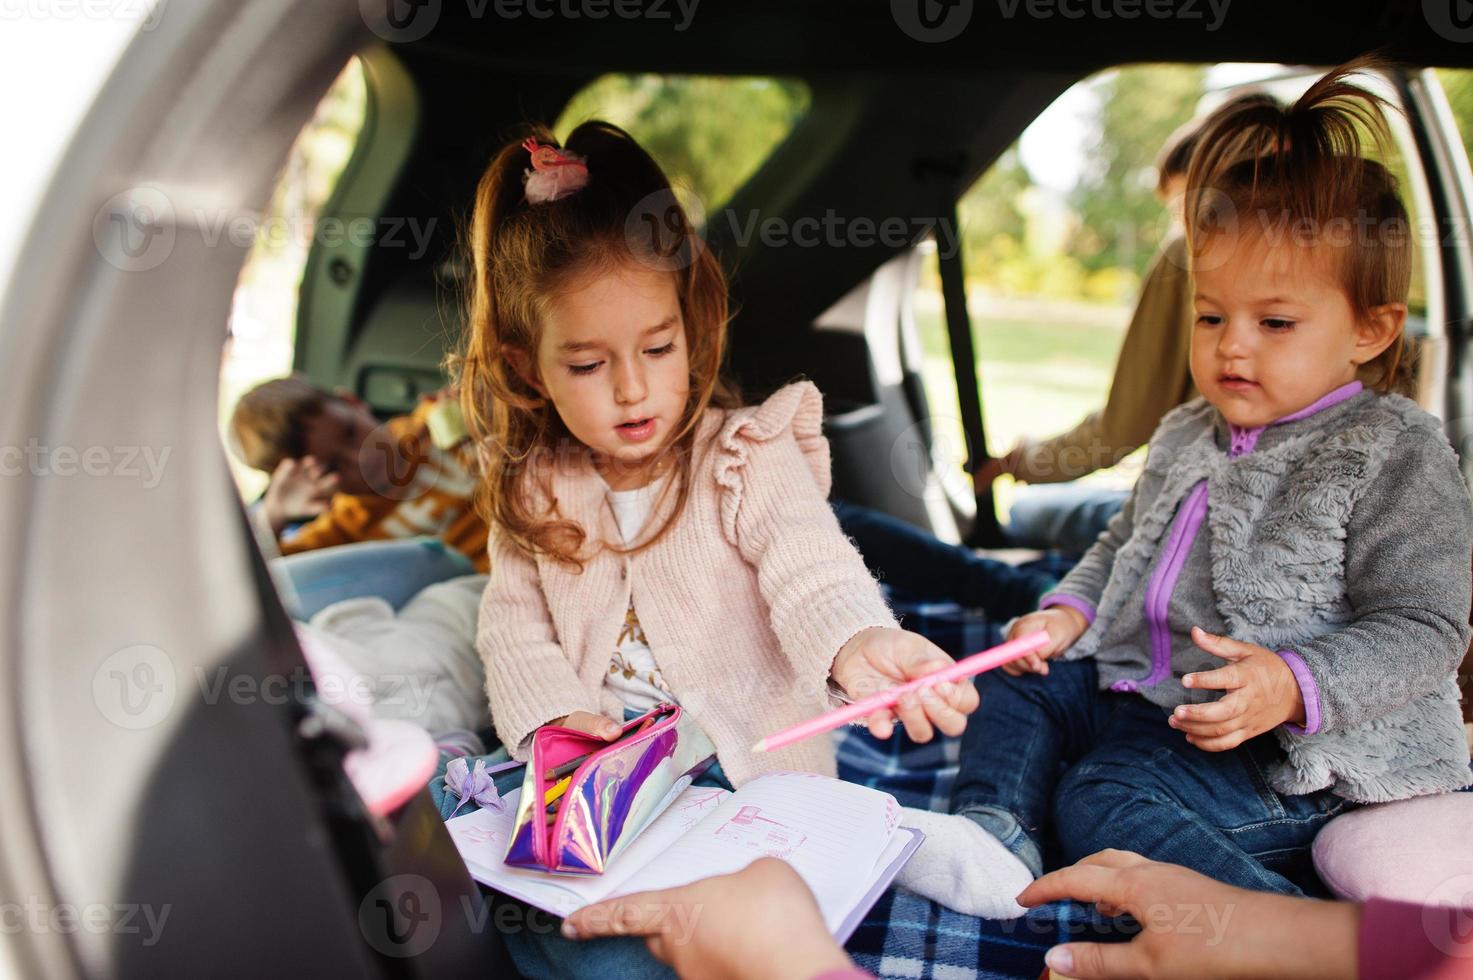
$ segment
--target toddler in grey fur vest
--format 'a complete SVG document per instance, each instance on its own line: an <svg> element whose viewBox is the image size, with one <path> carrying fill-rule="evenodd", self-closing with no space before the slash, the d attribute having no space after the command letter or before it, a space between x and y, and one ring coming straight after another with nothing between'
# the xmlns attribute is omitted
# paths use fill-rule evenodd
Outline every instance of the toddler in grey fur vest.
<svg viewBox="0 0 1473 980"><path fill-rule="evenodd" d="M1208 121L1189 168L1186 213L1197 313L1191 344L1191 372L1202 397L1167 414L1150 442L1148 460L1130 499L1075 569L1010 633L1048 632L1042 652L978 683L980 705L963 736L960 770L951 801L950 834L987 860L938 862L907 886L967 912L986 907L968 897L1088 854L1115 847L1196 869L1231 884L1292 894L1321 892L1308 853L1314 834L1334 815L1358 804L1461 790L1473 783L1454 674L1469 642L1473 509L1455 457L1438 420L1395 391L1410 387L1403 334L1411 269L1410 225L1388 170L1361 155L1357 125L1385 139L1381 101L1346 80L1351 66L1322 78L1293 107L1233 104Z"/></svg>

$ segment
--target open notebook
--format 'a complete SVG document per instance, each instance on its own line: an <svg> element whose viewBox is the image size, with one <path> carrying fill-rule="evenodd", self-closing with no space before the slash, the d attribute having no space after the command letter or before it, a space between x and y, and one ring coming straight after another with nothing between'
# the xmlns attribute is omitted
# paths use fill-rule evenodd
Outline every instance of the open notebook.
<svg viewBox="0 0 1473 980"><path fill-rule="evenodd" d="M763 855L787 860L813 891L825 921L840 942L845 941L925 837L918 829L899 827L900 807L890 794L822 776L803 773L773 773L756 778L734 793L711 787L689 787L612 861L604 875L593 877L560 875L508 867L503 862L520 789L507 797L502 811L485 809L451 819L446 825L473 878L493 889L560 916L607 897L654 889L664 889L739 870Z"/></svg>

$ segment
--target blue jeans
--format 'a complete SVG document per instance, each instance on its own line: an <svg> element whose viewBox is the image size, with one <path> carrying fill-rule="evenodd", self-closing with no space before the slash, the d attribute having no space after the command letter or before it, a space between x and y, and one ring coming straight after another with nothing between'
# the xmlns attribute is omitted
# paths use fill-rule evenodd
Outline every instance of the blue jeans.
<svg viewBox="0 0 1473 980"><path fill-rule="evenodd" d="M1010 677L998 670L977 678L980 703L961 739L959 770L949 808L976 821L1037 870L1043 853L1066 865L1107 847L1132 850L1158 861L1179 864L1235 886L1292 895L1324 893L1311 862L1310 845L1323 824L1353 804L1327 791L1295 796L1280 795L1269 786L1265 774L1283 756L1271 732L1226 752L1209 752L1196 748L1167 723L1167 712L1138 695L1100 691L1094 661L1051 661L1049 676Z"/></svg>
<svg viewBox="0 0 1473 980"><path fill-rule="evenodd" d="M1059 550L1074 555L1080 555L1090 547L1105 529L1109 521L1122 507L1130 491L1103 488L1080 482L1029 486L1019 491L1010 510L1006 534L1017 546Z"/></svg>
<svg viewBox="0 0 1473 980"><path fill-rule="evenodd" d="M468 557L432 537L360 542L294 554L271 560L272 571L285 578L294 596L282 595L289 614L304 622L331 603L350 598L373 595L384 599L396 610L425 587L446 579L476 572Z"/></svg>
<svg viewBox="0 0 1473 980"><path fill-rule="evenodd" d="M998 622L1036 610L1040 596L1055 585L1055 578L1041 572L1020 568L977 555L968 548L942 541L933 534L880 511L839 500L830 501L844 534L854 540L868 568L879 576L882 581L904 597L932 600L949 600L969 609L983 609Z"/></svg>

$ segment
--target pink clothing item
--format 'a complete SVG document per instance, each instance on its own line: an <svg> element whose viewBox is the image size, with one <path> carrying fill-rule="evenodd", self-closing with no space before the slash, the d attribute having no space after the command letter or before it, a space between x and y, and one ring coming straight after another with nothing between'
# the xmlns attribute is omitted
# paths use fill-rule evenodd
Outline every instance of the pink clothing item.
<svg viewBox="0 0 1473 980"><path fill-rule="evenodd" d="M836 706L827 689L832 660L846 641L865 628L897 626L880 590L825 501L831 484L828 442L822 434L822 396L810 382L783 387L762 404L729 411L709 409L698 425L687 508L662 540L631 557L596 548L599 542L620 540L602 480L583 457L557 459L537 469L542 494L588 532L582 573L541 556L526 556L495 529L490 536L491 572L480 610L476 645L485 663L491 712L499 736L518 760L526 760L525 739L541 725L578 709L620 718L621 707L602 682L632 595L643 627L673 694L712 739L727 777L737 786L766 771L795 770L836 774L831 740L814 738L774 752L755 754L750 747L757 740ZM675 501L673 492L657 503L647 526L661 528Z"/></svg>
<svg viewBox="0 0 1473 980"><path fill-rule="evenodd" d="M1427 906L1373 898L1363 906L1358 943L1358 961L1361 980L1452 980L1473 977L1473 928L1468 927L1473 909L1444 906Z"/></svg>

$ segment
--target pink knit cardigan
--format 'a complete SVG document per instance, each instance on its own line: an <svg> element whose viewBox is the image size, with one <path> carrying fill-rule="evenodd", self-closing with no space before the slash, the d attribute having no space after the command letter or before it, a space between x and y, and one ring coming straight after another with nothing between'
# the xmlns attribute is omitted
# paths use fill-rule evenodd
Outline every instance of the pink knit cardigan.
<svg viewBox="0 0 1473 980"><path fill-rule="evenodd" d="M699 424L687 507L677 525L657 543L631 557L592 547L592 542L620 540L602 481L583 458L546 466L548 485L561 513L590 531L582 574L544 557L528 557L496 530L490 535L491 571L480 609L476 643L484 662L492 717L502 742L524 761L526 739L539 726L578 709L621 718L621 705L603 684L631 595L655 657L672 692L713 741L726 774L736 786L768 770L802 770L834 775L835 762L830 738L813 738L774 753L752 753L755 740L833 707L826 685L832 661L845 642L864 628L897 625L878 587L825 501L831 484L828 442L821 433L822 397L813 384L801 381L781 389L759 406L708 411ZM672 492L651 516L648 527L659 528L674 503Z"/></svg>

